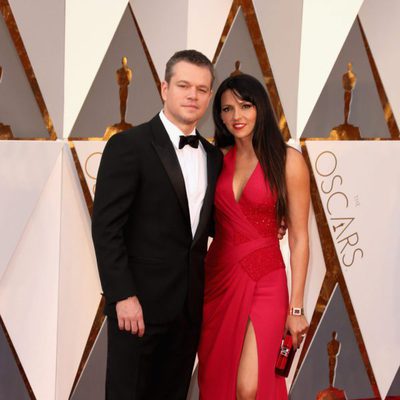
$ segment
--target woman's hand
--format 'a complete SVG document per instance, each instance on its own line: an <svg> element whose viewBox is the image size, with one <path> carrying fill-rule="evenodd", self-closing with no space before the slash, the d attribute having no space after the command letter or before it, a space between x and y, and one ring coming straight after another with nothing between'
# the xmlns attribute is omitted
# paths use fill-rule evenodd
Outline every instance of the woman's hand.
<svg viewBox="0 0 400 400"><path fill-rule="evenodd" d="M286 234L287 230L287 227L286 223L284 219L283 218L280 224L278 229L278 233L277 235L279 240L282 240Z"/></svg>
<svg viewBox="0 0 400 400"><path fill-rule="evenodd" d="M288 315L286 322L286 328L291 334L294 348L299 348L308 330L308 323L304 315Z"/></svg>

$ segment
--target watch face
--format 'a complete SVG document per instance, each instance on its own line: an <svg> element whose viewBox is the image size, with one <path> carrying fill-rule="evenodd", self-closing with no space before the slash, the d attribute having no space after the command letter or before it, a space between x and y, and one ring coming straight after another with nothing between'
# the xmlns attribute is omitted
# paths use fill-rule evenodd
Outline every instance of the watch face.
<svg viewBox="0 0 400 400"><path fill-rule="evenodd" d="M291 311L291 314L296 316L300 316L303 315L303 311L302 308L294 307L293 307Z"/></svg>

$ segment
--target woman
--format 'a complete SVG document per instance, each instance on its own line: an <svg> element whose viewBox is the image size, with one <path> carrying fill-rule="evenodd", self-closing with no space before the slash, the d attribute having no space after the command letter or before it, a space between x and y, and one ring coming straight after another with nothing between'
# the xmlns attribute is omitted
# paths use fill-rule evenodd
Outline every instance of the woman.
<svg viewBox="0 0 400 400"><path fill-rule="evenodd" d="M220 86L215 96L213 107L213 115L216 128L215 141L225 154L223 168L217 183L215 198L215 236L206 259L206 279L203 323L199 351L199 378L200 398L204 400L258 399L263 400L287 399L285 379L277 376L274 371L282 337L286 329L290 331L295 346L299 346L308 326L303 313L303 298L308 260L309 175L302 154L284 144L265 90L258 80L244 74L227 78ZM285 269L277 239L278 223L286 219L291 256L292 286L289 303Z"/></svg>

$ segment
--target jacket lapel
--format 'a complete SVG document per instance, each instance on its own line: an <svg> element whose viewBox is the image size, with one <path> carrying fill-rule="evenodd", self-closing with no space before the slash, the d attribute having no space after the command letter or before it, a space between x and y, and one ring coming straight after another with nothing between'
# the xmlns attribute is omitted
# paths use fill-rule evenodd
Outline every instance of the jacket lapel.
<svg viewBox="0 0 400 400"><path fill-rule="evenodd" d="M167 174L176 193L184 215L190 226L190 218L187 195L183 176L175 150L163 125L158 115L151 120L151 124L153 135L153 141L152 143L162 163Z"/></svg>

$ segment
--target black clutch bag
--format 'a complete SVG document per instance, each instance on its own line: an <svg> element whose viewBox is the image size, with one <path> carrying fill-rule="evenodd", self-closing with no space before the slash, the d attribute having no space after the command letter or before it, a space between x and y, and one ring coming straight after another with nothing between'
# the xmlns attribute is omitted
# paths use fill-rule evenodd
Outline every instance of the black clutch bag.
<svg viewBox="0 0 400 400"><path fill-rule="evenodd" d="M287 377L289 373L294 357L296 350L293 346L292 337L290 333L291 332L287 332L282 340L282 341L275 366L275 373L280 376Z"/></svg>

